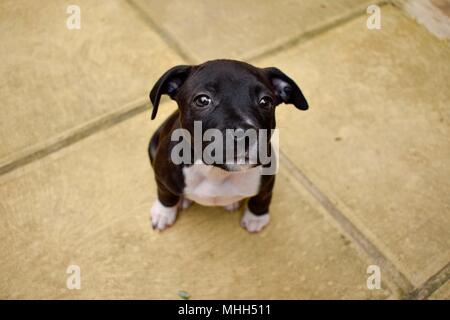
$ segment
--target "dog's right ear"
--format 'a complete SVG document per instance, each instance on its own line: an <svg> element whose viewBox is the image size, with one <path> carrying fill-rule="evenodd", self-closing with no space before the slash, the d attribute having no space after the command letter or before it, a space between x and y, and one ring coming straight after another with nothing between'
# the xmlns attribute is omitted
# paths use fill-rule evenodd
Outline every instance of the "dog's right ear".
<svg viewBox="0 0 450 320"><path fill-rule="evenodd" d="M172 68L165 72L156 83L150 92L149 96L152 103L153 107L151 118L153 120L156 116L161 96L161 95L165 94L169 95L173 99L174 99L179 90L179 89L187 78L190 72L192 67L187 65L180 65Z"/></svg>

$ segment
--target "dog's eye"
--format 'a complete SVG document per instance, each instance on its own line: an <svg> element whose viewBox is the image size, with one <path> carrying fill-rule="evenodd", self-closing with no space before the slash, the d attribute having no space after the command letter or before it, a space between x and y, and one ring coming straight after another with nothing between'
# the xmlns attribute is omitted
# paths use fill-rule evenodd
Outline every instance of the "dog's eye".
<svg viewBox="0 0 450 320"><path fill-rule="evenodd" d="M266 96L267 97L263 97L259 102L259 105L263 107L268 107L272 106L273 102L273 101L270 97Z"/></svg>
<svg viewBox="0 0 450 320"><path fill-rule="evenodd" d="M194 100L194 102L197 106L202 107L208 106L211 102L211 98L206 95L198 95Z"/></svg>

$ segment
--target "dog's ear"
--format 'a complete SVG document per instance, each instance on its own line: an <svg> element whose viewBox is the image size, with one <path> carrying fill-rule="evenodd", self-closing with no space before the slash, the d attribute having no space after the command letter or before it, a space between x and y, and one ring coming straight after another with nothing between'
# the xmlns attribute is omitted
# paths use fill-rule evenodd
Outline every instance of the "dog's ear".
<svg viewBox="0 0 450 320"><path fill-rule="evenodd" d="M309 106L303 94L300 89L294 81L281 71L279 69L272 67L268 68L264 68L263 70L270 80L275 90L277 95L281 101L287 104L293 104L297 108L301 110L307 110Z"/></svg>
<svg viewBox="0 0 450 320"><path fill-rule="evenodd" d="M165 72L155 84L150 92L149 96L152 103L153 107L151 118L153 120L156 116L161 96L161 95L165 94L169 95L173 99L174 99L179 89L182 85L188 76L191 70L191 66L185 65L180 65L172 68Z"/></svg>

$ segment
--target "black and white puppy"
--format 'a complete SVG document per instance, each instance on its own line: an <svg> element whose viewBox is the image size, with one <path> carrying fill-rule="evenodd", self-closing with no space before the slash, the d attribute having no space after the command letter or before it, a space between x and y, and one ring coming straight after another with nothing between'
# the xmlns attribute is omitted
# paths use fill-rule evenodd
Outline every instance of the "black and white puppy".
<svg viewBox="0 0 450 320"><path fill-rule="evenodd" d="M205 162L201 152L196 155L194 148L195 142L191 142L189 152L192 163L179 163L173 160L173 150L178 143L173 137L174 132L181 129L195 137L194 122L201 123L202 134L212 128L218 130L226 137L228 133L227 129L258 130L263 129L270 130L275 128L275 107L281 103L292 104L300 110L308 110L308 103L296 83L277 68L258 68L243 62L228 60L213 60L196 66L182 65L171 68L157 81L150 93L150 99L153 105L152 120L156 116L161 96L167 94L178 103L178 108L158 129L151 138L148 149L150 160L154 170L157 187L157 198L151 209L151 221L154 229L163 230L173 224L178 210L186 208L193 202L209 206L222 206L229 210L235 210L239 208L241 200L249 198L240 224L250 232L259 232L269 221L269 208L275 179L275 175L262 174L261 168L270 164L260 162L259 157L251 164L237 160L249 160L249 152L251 145L246 146L244 154L233 153L232 161ZM208 142L202 142L199 147L203 150L208 146ZM270 133L266 142L270 147ZM238 136L233 138L239 140Z"/></svg>

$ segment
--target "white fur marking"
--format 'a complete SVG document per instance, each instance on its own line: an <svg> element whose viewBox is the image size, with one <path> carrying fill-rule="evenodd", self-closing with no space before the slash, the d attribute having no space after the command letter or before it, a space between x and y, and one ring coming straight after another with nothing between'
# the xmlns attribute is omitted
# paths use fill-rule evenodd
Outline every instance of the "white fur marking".
<svg viewBox="0 0 450 320"><path fill-rule="evenodd" d="M180 206L181 210L185 210L189 208L193 203L193 201L188 199L184 197L182 197L180 201Z"/></svg>
<svg viewBox="0 0 450 320"><path fill-rule="evenodd" d="M239 202L232 203L228 205L224 206L224 207L226 210L231 212L234 211L238 210L240 206L240 202L238 201Z"/></svg>
<svg viewBox="0 0 450 320"><path fill-rule="evenodd" d="M241 226L245 228L247 231L252 232L258 232L260 231L269 223L270 217L268 213L261 215L257 215L253 214L247 207L241 221Z"/></svg>
<svg viewBox="0 0 450 320"><path fill-rule="evenodd" d="M184 196L189 199L203 205L212 206L226 206L257 194L261 179L261 167L256 167L240 171L230 172L210 165L206 165L200 162L196 162L195 164L189 167L184 167L183 172L185 180Z"/></svg>
<svg viewBox="0 0 450 320"><path fill-rule="evenodd" d="M175 222L177 211L177 206L171 207L166 207L162 204L161 204L159 200L155 200L155 201L151 209L151 221L153 228L159 230L163 230L170 226Z"/></svg>

